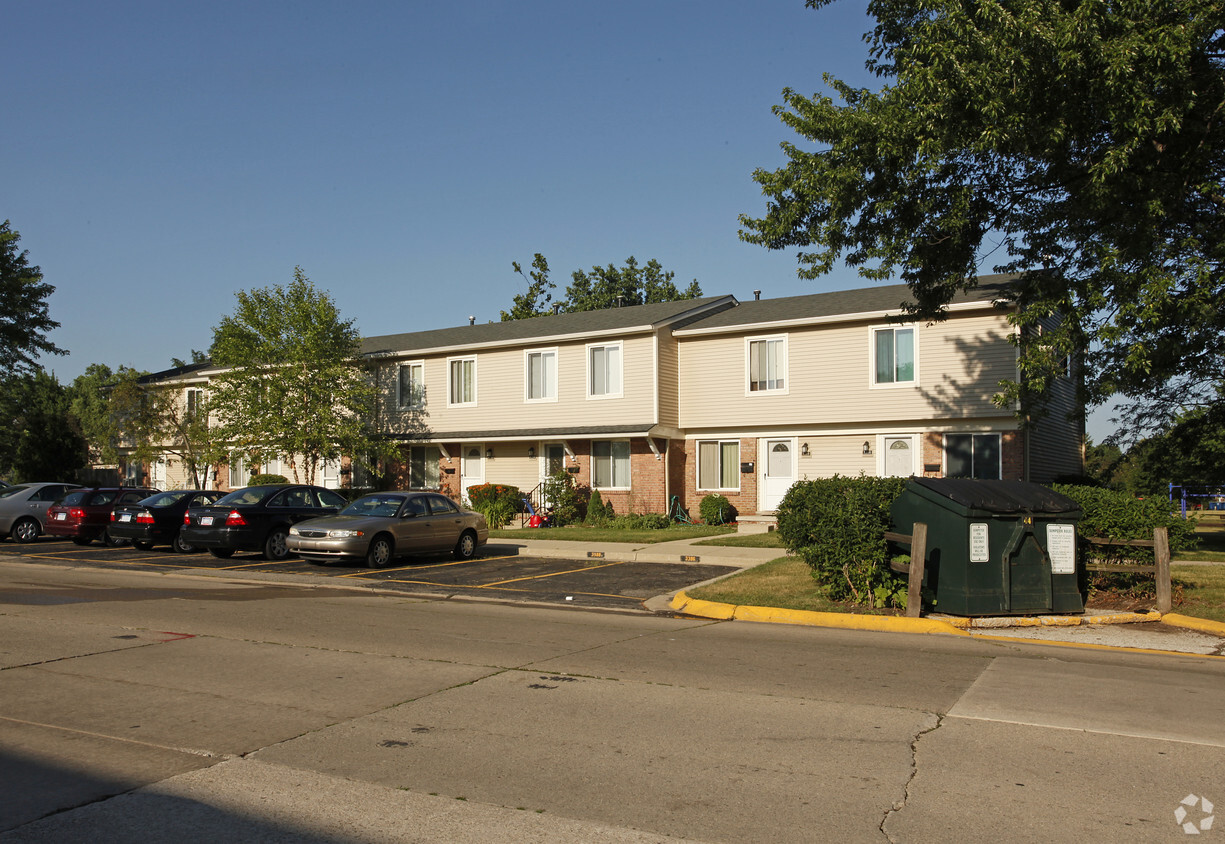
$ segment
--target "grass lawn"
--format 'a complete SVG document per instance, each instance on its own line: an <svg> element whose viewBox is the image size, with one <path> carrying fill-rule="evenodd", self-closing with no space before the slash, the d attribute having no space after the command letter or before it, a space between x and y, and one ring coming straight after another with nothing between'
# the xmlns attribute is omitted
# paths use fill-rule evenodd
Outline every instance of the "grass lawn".
<svg viewBox="0 0 1225 844"><path fill-rule="evenodd" d="M1225 565L1200 566L1182 565L1171 565L1171 574L1175 596L1174 611L1185 615L1217 621L1225 622ZM1183 603L1176 603L1180 591Z"/></svg>
<svg viewBox="0 0 1225 844"><path fill-rule="evenodd" d="M1190 551L1183 551L1172 555L1172 561L1177 562L1181 560L1193 560L1225 563L1225 528L1214 525L1206 526L1201 524L1196 531L1199 542L1198 548Z"/></svg>
<svg viewBox="0 0 1225 844"><path fill-rule="evenodd" d="M696 538L734 534L736 528L724 526L688 525L679 524L663 529L652 529L634 530L590 527L579 525L544 529L522 528L490 530L489 537L502 539L533 538L560 541L569 541L593 543L604 542L619 542L640 545Z"/></svg>

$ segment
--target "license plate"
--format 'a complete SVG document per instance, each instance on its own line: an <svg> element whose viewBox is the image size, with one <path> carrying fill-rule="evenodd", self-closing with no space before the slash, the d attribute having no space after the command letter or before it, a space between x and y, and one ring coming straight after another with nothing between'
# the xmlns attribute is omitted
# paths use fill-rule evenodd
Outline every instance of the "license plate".
<svg viewBox="0 0 1225 844"><path fill-rule="evenodd" d="M122 514L119 519L120 522L130 522L131 518L131 514Z"/></svg>
<svg viewBox="0 0 1225 844"><path fill-rule="evenodd" d="M213 524L213 516L202 516L200 519L199 524L203 526L208 526Z"/></svg>
<svg viewBox="0 0 1225 844"><path fill-rule="evenodd" d="M64 513L57 513L56 516L56 520L62 521L66 520L66 514Z"/></svg>

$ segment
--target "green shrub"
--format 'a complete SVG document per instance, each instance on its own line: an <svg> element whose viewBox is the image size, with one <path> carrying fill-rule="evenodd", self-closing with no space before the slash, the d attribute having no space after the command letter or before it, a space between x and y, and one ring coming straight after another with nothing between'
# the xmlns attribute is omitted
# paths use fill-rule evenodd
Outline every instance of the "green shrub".
<svg viewBox="0 0 1225 844"><path fill-rule="evenodd" d="M849 477L835 476L830 478L796 482L785 495L778 509L778 532L785 547L809 564L820 587L832 601L850 601L872 607L905 606L906 580L889 569L887 545L884 535L891 527L890 506L906 485L903 478Z"/></svg>
<svg viewBox="0 0 1225 844"><path fill-rule="evenodd" d="M631 530L656 529L666 529L674 523L666 514L626 514L615 517L612 521L612 527L619 529Z"/></svg>
<svg viewBox="0 0 1225 844"><path fill-rule="evenodd" d="M1089 554L1099 559L1116 558L1150 561L1154 558L1151 549L1120 546L1091 546L1085 541L1087 537L1101 537L1120 540L1152 540L1154 528L1167 527L1171 554L1194 548L1198 542L1195 532L1195 521L1181 518L1172 503L1165 499L1155 498L1138 499L1128 493L1090 486L1055 484L1051 489L1076 501L1083 511L1077 530L1081 543L1081 554Z"/></svg>
<svg viewBox="0 0 1225 844"><path fill-rule="evenodd" d="M467 491L469 504L474 511L483 514L490 529L506 527L522 507L522 494L518 487L512 485L487 483L479 485L470 486Z"/></svg>
<svg viewBox="0 0 1225 844"><path fill-rule="evenodd" d="M700 517L703 522L710 525L721 525L735 521L737 514L736 510L725 496L711 493L702 499L699 506Z"/></svg>
<svg viewBox="0 0 1225 844"><path fill-rule="evenodd" d="M587 504L586 516L584 520L585 524L596 526L608 524L615 516L611 503L604 501L598 489L593 489Z"/></svg>
<svg viewBox="0 0 1225 844"><path fill-rule="evenodd" d="M581 488L575 483L573 475L563 470L555 473L541 483L541 499L547 503L552 527L581 523L584 512L585 487Z"/></svg>
<svg viewBox="0 0 1225 844"><path fill-rule="evenodd" d="M248 486L254 486L278 484L289 484L288 478L279 474L258 474L252 476L248 482Z"/></svg>

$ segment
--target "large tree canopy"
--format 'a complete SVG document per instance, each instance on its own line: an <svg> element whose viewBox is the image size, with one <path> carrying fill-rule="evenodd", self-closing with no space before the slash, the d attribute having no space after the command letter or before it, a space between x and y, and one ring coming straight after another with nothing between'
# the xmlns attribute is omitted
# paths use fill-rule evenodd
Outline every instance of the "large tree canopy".
<svg viewBox="0 0 1225 844"><path fill-rule="evenodd" d="M696 279L682 292L673 281L675 273L664 269L655 258L640 266L634 256L630 256L622 268L610 264L605 267L593 266L590 272L579 270L572 272L572 283L566 288L566 298L557 304L562 312L589 311L621 306L627 306L698 298L703 294ZM536 252L529 278L517 262L512 262L513 271L528 279L527 292L515 296L511 311L501 311L502 321L527 318L551 313L550 304L555 283L550 280L547 259L541 254Z"/></svg>
<svg viewBox="0 0 1225 844"><path fill-rule="evenodd" d="M1225 217L1225 77L1223 0L870 0L869 68L887 82L877 91L856 88L825 76L836 98L784 90L785 104L774 108L784 123L811 143L783 143L787 164L753 174L769 200L764 217L741 216L743 239L774 249L798 248L799 275L816 278L844 260L870 279L901 278L912 288L918 317L938 317L942 304L984 270L1020 273L1020 337L1043 333L1042 341L1021 344L1021 384L1010 385L1002 399L1040 395L1068 353L1084 356L1085 399L1093 405L1118 392L1131 400L1127 415L1135 424L1157 427L1193 405L1214 403L1225 366ZM816 9L833 0L807 0Z"/></svg>
<svg viewBox="0 0 1225 844"><path fill-rule="evenodd" d="M55 288L44 281L40 267L28 264L28 252L18 251L19 233L11 228L9 220L5 220L0 226L0 370L6 373L23 372L32 373L37 369L36 358L43 354L66 354L45 338L47 333L60 324L50 319L47 300Z"/></svg>
<svg viewBox="0 0 1225 844"><path fill-rule="evenodd" d="M361 341L352 320L343 320L331 297L315 288L299 266L287 288L277 285L237 294L238 304L233 315L225 317L215 330L211 353L214 364L227 368L212 381L209 407L223 423L224 438L250 461L260 463L272 458L284 458L292 464L294 479L313 483L317 461L377 451L366 422L373 412L374 386L367 374L353 362Z"/></svg>
<svg viewBox="0 0 1225 844"><path fill-rule="evenodd" d="M87 449L83 437L72 427L69 410L70 399L69 392L54 375L36 367L31 373L11 374L0 379L0 419L5 421L0 427L0 475L22 482L71 481L86 467Z"/></svg>

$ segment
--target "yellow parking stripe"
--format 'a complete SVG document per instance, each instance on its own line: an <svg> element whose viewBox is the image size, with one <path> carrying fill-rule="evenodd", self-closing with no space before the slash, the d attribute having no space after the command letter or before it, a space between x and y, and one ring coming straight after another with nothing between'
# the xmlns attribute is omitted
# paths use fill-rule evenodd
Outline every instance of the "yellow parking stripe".
<svg viewBox="0 0 1225 844"><path fill-rule="evenodd" d="M623 562L615 562L594 566L588 566L582 568L544 574L528 576L484 584L484 586L498 586L504 584L530 580L535 580L553 577L573 573L577 573L601 568L622 565L626 564Z"/></svg>

